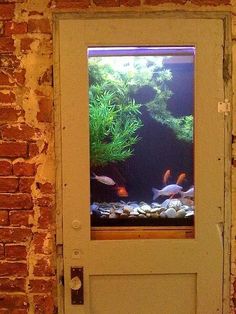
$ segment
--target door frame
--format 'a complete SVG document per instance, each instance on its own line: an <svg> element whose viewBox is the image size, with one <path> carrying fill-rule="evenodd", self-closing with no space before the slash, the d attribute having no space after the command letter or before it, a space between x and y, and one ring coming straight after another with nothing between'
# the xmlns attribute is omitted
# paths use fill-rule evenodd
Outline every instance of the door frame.
<svg viewBox="0 0 236 314"><path fill-rule="evenodd" d="M56 186L56 243L57 265L57 280L58 306L60 314L66 313L64 308L63 261L63 205L62 192L63 180L61 171L62 167L62 136L63 126L61 122L60 87L60 80L59 65L60 61L59 50L59 21L63 19L77 19L81 17L86 18L113 18L117 17L128 18L133 18L143 16L157 18L174 18L187 19L191 18L210 19L218 19L222 21L224 26L223 69L224 89L225 99L229 100L231 104L233 103L232 94L232 66L231 23L231 14L228 12L218 12L170 11L118 11L106 10L106 12L96 11L93 10L81 13L69 12L53 12L53 56L54 90L54 116L55 138ZM225 172L224 181L224 203L225 207L224 216L224 225L222 230L223 236L223 305L223 314L227 314L230 312L231 282L230 272L231 266L231 221L232 223L231 210L232 205L231 200L231 153L232 115L233 109L231 105L231 112L225 116L224 133L224 168Z"/></svg>

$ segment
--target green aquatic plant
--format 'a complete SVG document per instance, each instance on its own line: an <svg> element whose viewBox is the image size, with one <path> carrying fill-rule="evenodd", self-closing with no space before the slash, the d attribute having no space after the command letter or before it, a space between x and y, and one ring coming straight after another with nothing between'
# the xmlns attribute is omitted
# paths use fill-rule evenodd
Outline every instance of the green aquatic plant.
<svg viewBox="0 0 236 314"><path fill-rule="evenodd" d="M162 97L157 98L157 97L152 101L146 104L146 106L151 116L156 120L162 124L167 126L172 129L176 136L178 140L181 140L187 142L192 142L193 138L193 116L191 115L180 117L174 117L171 113L167 108L166 98L167 100L171 95L167 90L166 92L162 92Z"/></svg>
<svg viewBox="0 0 236 314"><path fill-rule="evenodd" d="M179 117L175 117L167 108L168 100L172 97L173 93L169 88L167 83L172 79L172 74L170 70L162 68L162 66L155 64L153 59L150 59L148 69L149 75L144 71L139 71L136 77L136 90L142 87L142 84L147 85L153 90L154 98L146 102L145 105L151 116L154 119L160 123L167 126L172 129L176 136L178 140L189 142L193 140L193 115ZM143 75L141 79L140 75Z"/></svg>
<svg viewBox="0 0 236 314"><path fill-rule="evenodd" d="M90 115L90 154L91 166L98 166L105 165L112 162L124 161L132 155L135 145L139 139L137 135L137 131L142 125L139 115L139 110L141 106L146 106L152 118L173 130L179 140L192 141L192 133L193 116L174 117L168 109L167 106L168 101L173 94L169 88L168 83L172 78L172 74L170 70L163 68L161 59L151 56L143 58L137 57L123 57L118 59L115 57L104 58L96 57L89 57L89 93ZM147 99L141 103L137 104L136 96L140 89L147 87L151 90L153 95L151 99Z"/></svg>
<svg viewBox="0 0 236 314"><path fill-rule="evenodd" d="M193 116L191 115L187 116L177 118L173 118L171 121L171 127L175 132L176 135L179 140L182 140L188 142L192 142L193 140Z"/></svg>
<svg viewBox="0 0 236 314"><path fill-rule="evenodd" d="M108 91L113 94L113 103L119 103L119 102L123 103L128 102L132 99L129 95L131 78L130 80L130 73L126 73L114 68L111 64L104 63L103 59L98 57L94 58L93 57L89 59L89 93L90 99L95 95L99 94L104 91ZM114 61L113 65L116 62Z"/></svg>
<svg viewBox="0 0 236 314"><path fill-rule="evenodd" d="M90 90L90 159L92 167L103 166L111 162L123 161L132 155L133 149L133 145L139 140L136 132L142 125L141 121L138 116L140 106L131 100L125 103L117 103L113 100L116 99L114 92L103 90L101 86L95 84Z"/></svg>

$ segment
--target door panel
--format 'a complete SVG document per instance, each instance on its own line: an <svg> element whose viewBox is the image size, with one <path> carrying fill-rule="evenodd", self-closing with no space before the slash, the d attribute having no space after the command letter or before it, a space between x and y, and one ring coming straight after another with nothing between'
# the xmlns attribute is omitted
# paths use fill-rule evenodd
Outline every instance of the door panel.
<svg viewBox="0 0 236 314"><path fill-rule="evenodd" d="M153 314L160 313L171 314L175 313L186 314L195 314L196 281L196 274L164 274L162 275L139 275L91 276L90 279L91 301L91 313L105 314L108 313L118 314L122 313L131 314L141 314L146 313ZM183 293L183 291L188 293Z"/></svg>
<svg viewBox="0 0 236 314"><path fill-rule="evenodd" d="M223 222L224 193L224 118L217 111L217 102L224 100L222 71L223 49L223 22L219 19L191 19L155 18L155 14L149 17L111 18L104 17L97 19L86 17L59 20L58 30L59 38L58 45L60 60L60 90L62 141L62 187L65 281L65 313L87 314L110 313L127 314L127 307L131 313L184 313L213 314L222 312L222 288L223 250L219 223ZM195 119L194 142L195 204L196 208L195 223L195 239L169 239L99 240L90 240L90 176L89 153L88 75L87 62L87 47L92 46L108 46L136 46L140 45L167 46L182 45L196 46L195 77ZM71 305L70 270L72 266L84 267L84 305ZM80 253L75 255L75 250Z"/></svg>

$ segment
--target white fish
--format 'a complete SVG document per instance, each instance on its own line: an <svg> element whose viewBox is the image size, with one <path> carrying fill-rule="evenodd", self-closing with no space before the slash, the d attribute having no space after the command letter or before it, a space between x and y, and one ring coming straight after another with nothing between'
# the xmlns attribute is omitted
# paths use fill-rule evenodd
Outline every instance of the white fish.
<svg viewBox="0 0 236 314"><path fill-rule="evenodd" d="M98 176L95 174L92 175L94 176L90 179L94 179L106 185L114 185L116 184L112 178L105 176Z"/></svg>
<svg viewBox="0 0 236 314"><path fill-rule="evenodd" d="M181 192L181 196L184 198L185 197L194 197L194 187L191 187L190 189L184 192Z"/></svg>
<svg viewBox="0 0 236 314"><path fill-rule="evenodd" d="M182 188L182 187L176 184L171 184L164 187L164 188L160 190L153 188L152 187L153 195L153 200L154 200L160 196L162 195L167 196L172 196L181 192Z"/></svg>

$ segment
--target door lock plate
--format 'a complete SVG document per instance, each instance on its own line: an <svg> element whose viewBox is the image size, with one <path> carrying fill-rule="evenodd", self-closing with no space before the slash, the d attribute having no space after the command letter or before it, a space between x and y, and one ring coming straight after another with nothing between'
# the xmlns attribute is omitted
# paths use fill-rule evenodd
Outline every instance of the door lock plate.
<svg viewBox="0 0 236 314"><path fill-rule="evenodd" d="M71 290L71 304L74 305L83 305L84 303L84 298L83 279L83 267L71 267L71 280L70 284Z"/></svg>

